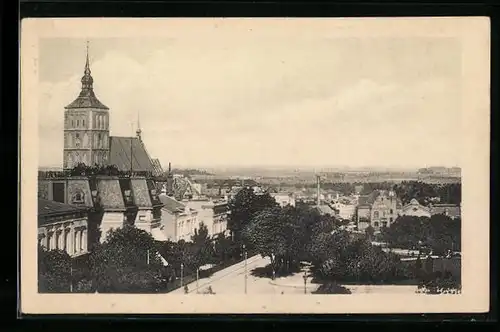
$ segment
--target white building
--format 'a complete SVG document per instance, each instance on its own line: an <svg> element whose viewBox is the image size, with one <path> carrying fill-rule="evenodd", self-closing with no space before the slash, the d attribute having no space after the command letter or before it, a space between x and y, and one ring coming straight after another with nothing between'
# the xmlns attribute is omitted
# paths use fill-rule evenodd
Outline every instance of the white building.
<svg viewBox="0 0 500 332"><path fill-rule="evenodd" d="M273 197L276 202L282 207L289 206L295 206L296 202L294 194L290 193L270 193L271 197Z"/></svg>
<svg viewBox="0 0 500 332"><path fill-rule="evenodd" d="M38 199L38 244L49 250L64 250L72 257L79 256L88 253L88 209L48 200L42 199Z"/></svg>
<svg viewBox="0 0 500 332"><path fill-rule="evenodd" d="M162 229L167 239L167 240L175 242L182 240L189 242L195 231L199 226L198 215L198 211L195 210L169 196L163 194L159 196L160 201L163 203L161 219Z"/></svg>
<svg viewBox="0 0 500 332"><path fill-rule="evenodd" d="M198 221L201 225L202 221L207 227L210 236L215 236L219 234L227 232L227 228L228 208L227 201L215 201L206 199L204 200L191 200L184 203L192 209L196 210L198 213Z"/></svg>
<svg viewBox="0 0 500 332"><path fill-rule="evenodd" d="M429 208L422 205L415 199L412 199L409 203L402 207L401 211L400 211L399 215L404 216L426 217L430 218L431 214L431 212Z"/></svg>

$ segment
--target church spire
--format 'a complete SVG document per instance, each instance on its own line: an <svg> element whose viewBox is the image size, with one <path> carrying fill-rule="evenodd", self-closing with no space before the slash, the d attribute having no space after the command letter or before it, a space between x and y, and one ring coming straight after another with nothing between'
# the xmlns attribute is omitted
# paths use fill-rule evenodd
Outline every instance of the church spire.
<svg viewBox="0 0 500 332"><path fill-rule="evenodd" d="M90 93L93 89L93 79L91 75L91 72L89 62L89 41L87 41L86 50L86 60L84 72L84 75L81 80L82 84L82 94L86 94Z"/></svg>
<svg viewBox="0 0 500 332"><path fill-rule="evenodd" d="M137 117L137 124L136 135L139 140L140 142L141 140L141 135L142 131L140 125L140 114L138 110Z"/></svg>

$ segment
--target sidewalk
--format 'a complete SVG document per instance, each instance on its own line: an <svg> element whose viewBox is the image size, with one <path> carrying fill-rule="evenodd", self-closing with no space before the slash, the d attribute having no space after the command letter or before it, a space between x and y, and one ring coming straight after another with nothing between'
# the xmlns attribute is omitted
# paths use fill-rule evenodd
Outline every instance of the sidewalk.
<svg viewBox="0 0 500 332"><path fill-rule="evenodd" d="M208 286L212 286L214 283L218 283L222 279L226 280L229 279L234 279L236 275L242 275L242 278L244 278L245 264L244 260L217 272L207 278L199 279L198 283L199 287L199 293L203 292ZM247 272L249 276L252 270L262 264L262 260L266 260L259 255L255 255L247 259ZM197 285L196 281L187 284L189 293L196 293ZM168 293L169 294L184 294L184 286L180 288ZM242 280L242 286L244 281ZM267 265L267 259L266 262Z"/></svg>

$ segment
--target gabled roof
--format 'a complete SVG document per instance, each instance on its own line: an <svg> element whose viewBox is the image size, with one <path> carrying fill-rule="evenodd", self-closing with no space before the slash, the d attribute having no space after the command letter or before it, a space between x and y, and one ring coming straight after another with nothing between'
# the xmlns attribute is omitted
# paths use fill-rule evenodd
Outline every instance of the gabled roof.
<svg viewBox="0 0 500 332"><path fill-rule="evenodd" d="M372 205L380 194L380 192L376 190L374 191L368 195L363 195L359 197L358 202L359 205Z"/></svg>
<svg viewBox="0 0 500 332"><path fill-rule="evenodd" d="M335 212L330 206L326 205L318 205L320 206L316 206L316 208L320 214L324 215L326 214L330 214L331 216L335 216Z"/></svg>
<svg viewBox="0 0 500 332"><path fill-rule="evenodd" d="M68 215L76 213L80 213L89 210L85 207L79 207L71 205L39 198L38 201L38 226L43 226L46 222L46 218L49 217L61 216Z"/></svg>
<svg viewBox="0 0 500 332"><path fill-rule="evenodd" d="M163 205L163 209L167 210L168 212L173 213L184 212L186 208L186 206L182 203L178 201L171 197L161 194L163 195L158 195L160 200Z"/></svg>
<svg viewBox="0 0 500 332"><path fill-rule="evenodd" d="M111 165L116 165L120 171L130 171L132 166L132 170L137 172L141 172L145 171L150 172L154 172L154 168L150 158L141 141L135 137L126 137L110 136L109 145L110 150L109 163ZM131 155L132 157L132 165L131 164Z"/></svg>
<svg viewBox="0 0 500 332"><path fill-rule="evenodd" d="M461 215L461 211L460 206L451 204L436 204L429 206L429 207L431 214L432 215L436 215L440 214L447 215L453 218L462 216Z"/></svg>

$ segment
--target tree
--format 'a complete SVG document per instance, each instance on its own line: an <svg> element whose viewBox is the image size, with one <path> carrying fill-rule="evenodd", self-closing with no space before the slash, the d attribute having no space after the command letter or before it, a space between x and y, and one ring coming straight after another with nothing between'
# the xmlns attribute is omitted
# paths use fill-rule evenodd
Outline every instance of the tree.
<svg viewBox="0 0 500 332"><path fill-rule="evenodd" d="M228 229L232 232L235 242L241 244L241 234L243 230L257 213L267 208L277 206L277 204L273 198L267 193L258 195L254 193L253 189L245 187L240 190L236 195L233 200L230 201L228 205L230 212L228 220Z"/></svg>
<svg viewBox="0 0 500 332"><path fill-rule="evenodd" d="M197 267L198 268L208 263L212 262L214 255L214 249L212 241L208 234L208 229L206 225L202 222L200 224L198 229L195 229L195 234L191 237L193 248L193 254Z"/></svg>
<svg viewBox="0 0 500 332"><path fill-rule="evenodd" d="M120 228L110 230L104 243L97 246L90 256L91 273L95 286L99 292L134 292L157 291L161 288L163 267L157 254L158 250L155 242L151 235L145 231L129 225Z"/></svg>
<svg viewBox="0 0 500 332"><path fill-rule="evenodd" d="M281 258L286 256L287 242L285 231L286 225L282 216L280 207L275 207L271 208L268 208L260 212L253 218L251 223L247 224L242 234L243 238L246 242L251 243L258 252L264 257L269 257L271 261L271 266L274 272L276 272L278 262L280 262Z"/></svg>
<svg viewBox="0 0 500 332"><path fill-rule="evenodd" d="M48 251L39 245L38 250L38 285L40 293L55 293L68 292L70 291L71 277L71 258L64 250L52 250Z"/></svg>
<svg viewBox="0 0 500 332"><path fill-rule="evenodd" d="M371 225L369 226L365 229L365 233L367 237L367 238L370 242L373 238L375 230L374 229Z"/></svg>

